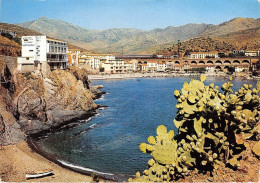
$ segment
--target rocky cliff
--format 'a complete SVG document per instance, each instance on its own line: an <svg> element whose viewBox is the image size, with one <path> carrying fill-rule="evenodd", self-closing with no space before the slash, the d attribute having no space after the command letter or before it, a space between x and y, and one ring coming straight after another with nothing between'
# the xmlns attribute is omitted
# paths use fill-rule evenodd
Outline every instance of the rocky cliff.
<svg viewBox="0 0 260 183"><path fill-rule="evenodd" d="M86 70L72 67L67 70L57 70L52 72L48 75L44 77L41 73L11 74L11 73L3 60L0 64L0 74L1 78L0 95L0 144L5 145L15 143L25 138L29 135L51 130L59 127L73 120L85 117L91 115L99 106L93 102L93 99L99 96L102 93L94 87L93 87L88 79L88 73Z"/></svg>

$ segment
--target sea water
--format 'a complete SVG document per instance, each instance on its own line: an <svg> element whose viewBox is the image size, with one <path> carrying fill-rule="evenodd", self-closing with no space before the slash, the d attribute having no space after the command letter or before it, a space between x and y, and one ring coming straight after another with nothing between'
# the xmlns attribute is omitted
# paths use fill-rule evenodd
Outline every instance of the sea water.
<svg viewBox="0 0 260 183"><path fill-rule="evenodd" d="M61 163L84 169L91 170L108 174L123 174L132 175L139 171L144 170L147 166L147 162L152 156L142 153L139 149L140 142L147 142L147 138L151 135L156 136L156 127L162 124L166 126L169 130L173 129L176 132L173 120L177 112L175 106L177 102L173 95L174 90L182 88L184 81L190 81L189 77L175 77L173 78L147 78L116 80L100 80L92 81L92 85L104 85L103 91L108 92L95 102L102 105L109 106L98 111L98 114L90 119L86 119L79 125L68 130L50 134L45 138L39 140L38 142L44 151L55 156ZM242 86L243 83L252 84L256 87L256 80L248 80L234 79L233 83L235 92ZM207 79L206 84L213 83L220 86L229 79L211 77Z"/></svg>

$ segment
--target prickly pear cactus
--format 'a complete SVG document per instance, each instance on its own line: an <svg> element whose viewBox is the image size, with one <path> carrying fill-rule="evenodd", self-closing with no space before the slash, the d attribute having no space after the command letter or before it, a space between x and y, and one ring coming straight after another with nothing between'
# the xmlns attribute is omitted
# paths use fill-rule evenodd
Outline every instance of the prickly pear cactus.
<svg viewBox="0 0 260 183"><path fill-rule="evenodd" d="M166 126L160 125L157 129L157 137L150 136L148 139L149 144L143 143L140 144L140 150L144 153L149 153L153 158L148 161L148 169L144 170L142 175L138 171L135 179L129 179L129 181L136 181L140 182L153 181L172 181L188 173L187 172L196 168L203 171L211 171L218 168L221 163L228 164L234 168L239 167L239 159L246 148L244 144L245 140L254 138L260 131L256 125L259 121L260 113L260 99L259 95L260 87L260 82L258 81L256 89L251 85L244 84L237 92L233 92L232 76L229 81L221 86L222 92L219 91L219 87L214 85L213 83L206 86L203 84L207 77L202 75L200 80L191 80L190 83L184 82L182 90L175 90L174 95L178 102L176 106L178 110L174 123L179 132L175 137L173 129L168 132ZM254 148L255 155L259 152L259 145Z"/></svg>

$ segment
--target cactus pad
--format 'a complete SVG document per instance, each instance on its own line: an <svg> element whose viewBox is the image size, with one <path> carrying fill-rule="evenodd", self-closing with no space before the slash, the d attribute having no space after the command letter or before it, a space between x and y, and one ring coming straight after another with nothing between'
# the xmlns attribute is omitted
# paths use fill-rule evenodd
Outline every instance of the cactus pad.
<svg viewBox="0 0 260 183"><path fill-rule="evenodd" d="M199 80L191 80L190 83L184 82L182 90L174 90L174 95L178 101L176 108L178 109L176 117L173 122L178 130L178 135L174 136L174 130L168 131L166 127L162 125L158 126L156 137L150 136L147 140L150 144L141 143L139 147L143 153L149 153L153 158L148 161L148 169L143 171L143 176L138 172L134 181L143 182L151 181L155 182L168 181L172 181L179 176L185 175L188 171L196 168L205 171L216 169L223 162L228 164L235 168L239 167L239 159L245 151L246 147L244 143L247 139L251 138L260 133L260 125L257 126L260 116L260 99L259 95L260 87L260 83L258 80L256 89L251 85L245 84L235 93L232 89L233 85L231 82L233 77L230 77L228 82L224 83L221 88L224 92L219 92L219 87L212 83L207 86L203 85L207 77L202 75ZM257 142L252 150L256 156L260 157L260 142Z"/></svg>

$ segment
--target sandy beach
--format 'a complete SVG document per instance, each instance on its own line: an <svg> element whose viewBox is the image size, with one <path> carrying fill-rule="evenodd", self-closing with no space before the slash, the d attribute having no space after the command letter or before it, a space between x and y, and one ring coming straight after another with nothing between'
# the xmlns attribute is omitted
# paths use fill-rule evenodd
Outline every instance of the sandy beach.
<svg viewBox="0 0 260 183"><path fill-rule="evenodd" d="M35 152L33 152L25 141L19 143L21 144L6 146L2 147L0 151L0 175L1 181L8 182L88 182L92 181L92 177L77 173L61 167L58 165L46 159L40 155ZM46 169L53 169L54 175L42 178L26 180L25 177L26 172L37 171L45 170Z"/></svg>

